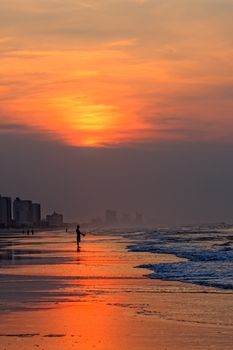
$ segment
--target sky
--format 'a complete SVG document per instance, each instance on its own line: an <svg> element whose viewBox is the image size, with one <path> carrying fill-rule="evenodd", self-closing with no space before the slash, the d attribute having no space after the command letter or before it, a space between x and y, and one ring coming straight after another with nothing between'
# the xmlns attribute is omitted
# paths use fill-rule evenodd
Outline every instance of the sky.
<svg viewBox="0 0 233 350"><path fill-rule="evenodd" d="M157 223L166 225L183 223L233 221L232 186L233 126L233 0L20 0L0 1L0 165L0 193L28 197L42 202L44 212L55 210L63 212L67 220L86 219L103 214L105 208L115 208L120 212L140 212Z"/></svg>

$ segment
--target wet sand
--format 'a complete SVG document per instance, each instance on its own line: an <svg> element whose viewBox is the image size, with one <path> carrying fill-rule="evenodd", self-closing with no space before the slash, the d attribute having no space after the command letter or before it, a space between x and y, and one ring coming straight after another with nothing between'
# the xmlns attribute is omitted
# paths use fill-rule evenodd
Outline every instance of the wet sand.
<svg viewBox="0 0 233 350"><path fill-rule="evenodd" d="M174 261L174 256L127 252L126 246L132 242L121 237L108 235L103 236L87 235L79 252L75 250L74 236L70 234L48 232L28 237L19 235L0 236L0 349L24 350L35 349L73 349L126 350L130 349L139 350L146 349L150 350L233 349L233 292L181 283L147 279L144 275L151 272L134 267L146 263Z"/></svg>

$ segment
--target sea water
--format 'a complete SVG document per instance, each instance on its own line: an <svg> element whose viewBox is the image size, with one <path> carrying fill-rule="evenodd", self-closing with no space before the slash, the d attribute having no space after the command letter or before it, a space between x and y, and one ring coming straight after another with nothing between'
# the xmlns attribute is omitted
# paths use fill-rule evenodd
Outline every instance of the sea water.
<svg viewBox="0 0 233 350"><path fill-rule="evenodd" d="M156 253L163 254L172 254L185 260L181 262L140 265L140 267L149 269L153 271L148 277L153 278L186 282L226 289L233 289L233 229L204 227L195 228L166 229L160 229L152 231L146 231L135 235L135 244L128 247L131 251Z"/></svg>

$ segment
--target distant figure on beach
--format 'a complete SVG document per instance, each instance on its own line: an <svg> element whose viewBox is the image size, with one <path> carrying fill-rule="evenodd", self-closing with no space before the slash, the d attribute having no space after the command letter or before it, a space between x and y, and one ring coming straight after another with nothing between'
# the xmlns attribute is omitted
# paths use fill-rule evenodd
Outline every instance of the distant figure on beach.
<svg viewBox="0 0 233 350"><path fill-rule="evenodd" d="M82 233L81 234L80 227L78 224L76 229L77 239L77 250L79 250L79 248L81 240L81 235L84 236L86 235Z"/></svg>

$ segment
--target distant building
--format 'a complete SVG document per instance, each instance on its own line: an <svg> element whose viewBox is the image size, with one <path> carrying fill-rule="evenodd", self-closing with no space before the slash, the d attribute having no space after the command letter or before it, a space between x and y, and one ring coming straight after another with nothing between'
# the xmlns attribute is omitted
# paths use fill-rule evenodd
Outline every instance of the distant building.
<svg viewBox="0 0 233 350"><path fill-rule="evenodd" d="M112 226L112 225L116 225L118 223L117 216L117 212L114 210L108 210L110 209L106 210L105 215L106 224Z"/></svg>
<svg viewBox="0 0 233 350"><path fill-rule="evenodd" d="M21 200L20 198L16 198L14 201L13 206L13 215L15 223L18 226L31 226L33 222L32 219L32 202L29 200Z"/></svg>
<svg viewBox="0 0 233 350"><path fill-rule="evenodd" d="M46 216L46 221L49 227L59 227L63 226L63 215L61 214L59 214L55 212L53 214L49 215Z"/></svg>
<svg viewBox="0 0 233 350"><path fill-rule="evenodd" d="M97 218L92 219L90 224L93 226L102 226L103 224L103 222L101 218L97 217Z"/></svg>
<svg viewBox="0 0 233 350"><path fill-rule="evenodd" d="M122 214L121 223L123 225L129 225L130 223L130 215L126 213L124 213Z"/></svg>
<svg viewBox="0 0 233 350"><path fill-rule="evenodd" d="M8 227L11 225L12 217L12 207L11 198L7 197L4 197L0 196L0 227Z"/></svg>
<svg viewBox="0 0 233 350"><path fill-rule="evenodd" d="M41 222L41 208L40 204L36 203L32 203L32 222L34 226L39 226Z"/></svg>
<svg viewBox="0 0 233 350"><path fill-rule="evenodd" d="M32 203L32 201L28 200L21 200L20 198L16 198L13 203L13 216L15 224L20 227L27 226L39 226L41 221L41 208L40 204L36 203Z"/></svg>

